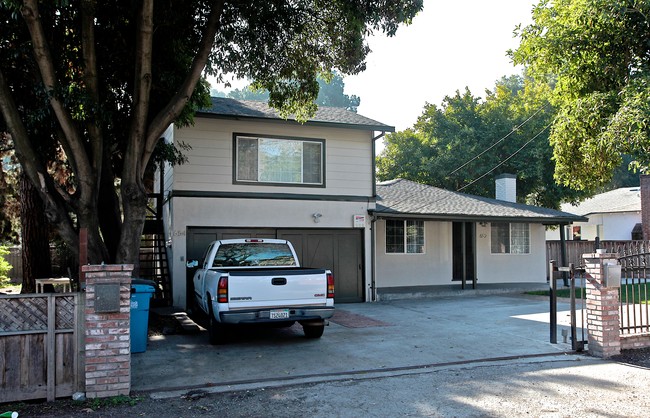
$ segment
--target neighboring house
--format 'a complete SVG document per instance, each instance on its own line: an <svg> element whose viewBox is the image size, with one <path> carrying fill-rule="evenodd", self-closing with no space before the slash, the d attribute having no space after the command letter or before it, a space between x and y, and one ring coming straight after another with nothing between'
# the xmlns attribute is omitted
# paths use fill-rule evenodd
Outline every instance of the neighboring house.
<svg viewBox="0 0 650 418"><path fill-rule="evenodd" d="M189 162L164 170L164 216L166 235L169 239L173 302L177 306L185 306L190 294L192 269L186 269L186 261L201 259L205 249L212 240L239 237L268 237L289 239L293 243L302 265L329 268L335 273L337 302L356 302L370 300L372 245L371 226L368 210L375 207L375 140L395 128L340 108L319 107L315 116L304 124L282 118L264 102L244 101L222 98L212 98L212 107L197 113L194 126L179 129L169 128L165 140L188 144L192 148L184 152Z"/></svg>
<svg viewBox="0 0 650 418"><path fill-rule="evenodd" d="M565 236L567 240L588 240L593 241L597 237L601 240L623 240L642 239L641 222L641 199L639 187L628 187L613 190L596 195L577 205L563 204L561 210L573 213L588 218L587 222L577 222L572 225L565 227ZM546 240L560 240L559 229L547 231Z"/></svg>
<svg viewBox="0 0 650 418"><path fill-rule="evenodd" d="M497 199L484 198L446 190L400 179L377 184L377 208L371 211L376 222L376 272L374 286L380 299L382 295L396 292L425 290L430 286L477 281L479 286L483 283L512 283L529 282L546 283L545 225L565 224L586 219L575 215L550 209L514 203L516 186L514 175L502 175L496 180Z"/></svg>
<svg viewBox="0 0 650 418"><path fill-rule="evenodd" d="M480 283L545 282L544 225L567 223L585 219L560 212L455 193L403 180L375 185L375 140L395 128L340 108L319 107L315 116L305 123L283 119L265 103L213 97L212 107L197 113L194 126L177 129L170 126L164 139L191 146L185 153L188 163L165 168L163 178L164 202L163 213L172 282L173 305L186 307L192 294L191 279L194 270L185 266L189 260L201 260L205 249L212 240L242 237L267 237L288 239L293 243L303 266L330 268L336 277L336 302L358 302L376 300L377 292L387 288L450 284L455 280L478 278Z"/></svg>

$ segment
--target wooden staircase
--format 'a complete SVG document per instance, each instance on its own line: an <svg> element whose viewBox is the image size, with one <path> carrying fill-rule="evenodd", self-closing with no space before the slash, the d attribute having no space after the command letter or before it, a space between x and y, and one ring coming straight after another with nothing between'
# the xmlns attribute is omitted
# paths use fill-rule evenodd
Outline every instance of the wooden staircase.
<svg viewBox="0 0 650 418"><path fill-rule="evenodd" d="M141 241L139 258L140 264L140 278L152 280L156 283L156 290L151 301L151 307L172 306L172 295L171 282L164 230L162 220L157 219L153 220L146 220Z"/></svg>

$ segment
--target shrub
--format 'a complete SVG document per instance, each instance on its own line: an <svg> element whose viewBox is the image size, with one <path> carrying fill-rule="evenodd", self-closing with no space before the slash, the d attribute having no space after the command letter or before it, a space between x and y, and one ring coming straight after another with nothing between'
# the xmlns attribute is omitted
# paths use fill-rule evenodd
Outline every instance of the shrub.
<svg viewBox="0 0 650 418"><path fill-rule="evenodd" d="M9 263L4 257L9 254L9 249L5 246L0 246L0 285L5 285L9 284L10 278L8 277L8 273L12 267Z"/></svg>

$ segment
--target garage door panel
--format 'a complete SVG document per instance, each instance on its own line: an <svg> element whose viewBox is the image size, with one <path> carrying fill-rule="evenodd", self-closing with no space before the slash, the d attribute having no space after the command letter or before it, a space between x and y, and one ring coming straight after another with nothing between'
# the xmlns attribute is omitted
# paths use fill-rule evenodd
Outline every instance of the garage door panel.
<svg viewBox="0 0 650 418"><path fill-rule="evenodd" d="M348 300L355 295L362 295L362 291L361 268L362 264L360 251L358 245L358 236L350 235L342 235L338 237L337 249L338 253L336 258L341 266L347 266L347 268L339 269L341 274L345 276L338 280L339 286L337 290L342 296L342 301Z"/></svg>

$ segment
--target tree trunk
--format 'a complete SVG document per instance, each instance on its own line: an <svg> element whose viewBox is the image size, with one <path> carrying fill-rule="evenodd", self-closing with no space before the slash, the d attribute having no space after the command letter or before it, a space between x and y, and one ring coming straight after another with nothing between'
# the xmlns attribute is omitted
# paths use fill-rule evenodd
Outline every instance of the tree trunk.
<svg viewBox="0 0 650 418"><path fill-rule="evenodd" d="M36 189L24 173L20 175L21 221L22 255L23 273L22 288L21 293L35 293L35 278L51 277L51 261L49 247L49 229L47 220L45 216L43 203Z"/></svg>

